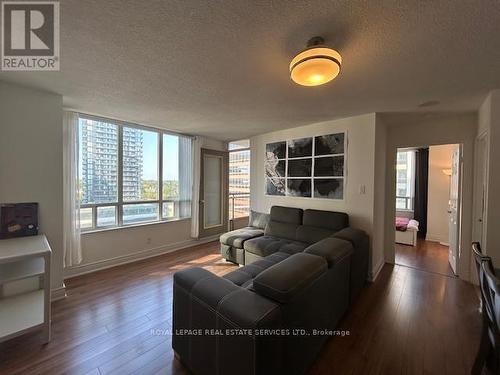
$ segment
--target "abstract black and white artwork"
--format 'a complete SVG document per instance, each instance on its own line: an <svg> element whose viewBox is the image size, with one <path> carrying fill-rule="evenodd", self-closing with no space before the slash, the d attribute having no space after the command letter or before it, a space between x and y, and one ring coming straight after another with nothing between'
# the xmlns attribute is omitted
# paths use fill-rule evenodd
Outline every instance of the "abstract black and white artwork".
<svg viewBox="0 0 500 375"><path fill-rule="evenodd" d="M273 195L284 196L286 192L285 185L285 179L283 178L266 178L266 194L269 195Z"/></svg>
<svg viewBox="0 0 500 375"><path fill-rule="evenodd" d="M286 161L284 160L268 160L270 161L266 161L265 169L266 175L266 177L271 178L284 178L285 176L285 169Z"/></svg>
<svg viewBox="0 0 500 375"><path fill-rule="evenodd" d="M287 177L310 177L312 169L312 158L305 159L298 159L288 160L288 164Z"/></svg>
<svg viewBox="0 0 500 375"><path fill-rule="evenodd" d="M318 136L315 137L315 156L325 155L340 154L344 154L344 133L337 133L333 134Z"/></svg>
<svg viewBox="0 0 500 375"><path fill-rule="evenodd" d="M313 138L311 137L309 138L304 138L288 141L288 158L305 157L312 157L312 150Z"/></svg>
<svg viewBox="0 0 500 375"><path fill-rule="evenodd" d="M267 144L266 147L266 160L281 159L285 159L286 155L286 142L284 141L280 141L282 142L278 142Z"/></svg>
<svg viewBox="0 0 500 375"><path fill-rule="evenodd" d="M342 155L340 156L333 156L321 157L315 158L314 165L314 177L340 177L344 176L344 156Z"/></svg>
<svg viewBox="0 0 500 375"><path fill-rule="evenodd" d="M266 195L272 195L344 200L344 189L346 174L346 133L335 133L266 144L265 178L266 182Z"/></svg>
<svg viewBox="0 0 500 375"><path fill-rule="evenodd" d="M311 197L311 179L287 179L287 196L304 197Z"/></svg>
<svg viewBox="0 0 500 375"><path fill-rule="evenodd" d="M343 179L338 178L336 179L314 179L314 198L340 199L343 199Z"/></svg>

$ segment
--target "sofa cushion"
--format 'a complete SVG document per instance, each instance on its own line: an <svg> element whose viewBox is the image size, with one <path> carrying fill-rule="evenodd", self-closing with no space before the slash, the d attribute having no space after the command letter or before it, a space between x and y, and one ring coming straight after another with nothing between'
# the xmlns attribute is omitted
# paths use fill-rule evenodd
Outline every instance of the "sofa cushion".
<svg viewBox="0 0 500 375"><path fill-rule="evenodd" d="M329 211L306 209L303 215L303 225L317 227L326 229L334 231L338 231L349 226L348 215L345 213Z"/></svg>
<svg viewBox="0 0 500 375"><path fill-rule="evenodd" d="M220 243L238 248L243 248L243 244L246 240L260 236L261 236L265 233L262 229L253 227L246 227L225 233L220 236Z"/></svg>
<svg viewBox="0 0 500 375"><path fill-rule="evenodd" d="M271 236L263 236L245 241L244 246L245 251L260 256L265 257L271 254L278 252L283 252L293 254L303 251L308 245L308 244L297 241L290 240Z"/></svg>
<svg viewBox="0 0 500 375"><path fill-rule="evenodd" d="M283 303L287 303L307 288L315 280L327 270L327 262L321 257L305 253L299 253L291 256L261 273L253 280L253 288L257 293L274 300Z"/></svg>
<svg viewBox="0 0 500 375"><path fill-rule="evenodd" d="M270 215L268 214L255 211L251 210L250 213L249 218L249 222L248 226L257 228L261 229L265 229L266 226L269 221L270 217Z"/></svg>
<svg viewBox="0 0 500 375"><path fill-rule="evenodd" d="M285 223L274 221L270 221L267 225L264 234L268 236L273 236L287 239L292 240L296 240L296 232L299 225L295 224Z"/></svg>
<svg viewBox="0 0 500 375"><path fill-rule="evenodd" d="M311 244L319 241L330 236L335 233L334 231L322 228L310 226L302 225L297 227L296 232L296 240L307 243Z"/></svg>
<svg viewBox="0 0 500 375"><path fill-rule="evenodd" d="M303 252L320 256L326 260L329 268L330 268L345 258L349 256L353 253L353 247L351 243L347 241L337 238L332 237L328 237L318 242L314 243L305 249Z"/></svg>
<svg viewBox="0 0 500 375"><path fill-rule="evenodd" d="M272 206L270 214L270 220L279 222L299 225L302 224L303 209L278 206Z"/></svg>
<svg viewBox="0 0 500 375"><path fill-rule="evenodd" d="M226 280L227 279L231 281L238 286L247 287L252 279L261 272L274 265L289 257L291 255L286 253L277 252L265 258L256 261L249 265L242 267L223 276Z"/></svg>

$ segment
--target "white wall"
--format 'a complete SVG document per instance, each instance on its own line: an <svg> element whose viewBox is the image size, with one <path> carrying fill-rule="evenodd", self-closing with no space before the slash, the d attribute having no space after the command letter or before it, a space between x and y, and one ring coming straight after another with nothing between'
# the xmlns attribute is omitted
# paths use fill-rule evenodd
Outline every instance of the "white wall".
<svg viewBox="0 0 500 375"><path fill-rule="evenodd" d="M430 146L429 151L428 195L427 235L425 239L438 242L448 245L449 239L449 197L450 177L443 173L443 169L451 169L452 158L453 150L458 146L452 145L441 145L437 146Z"/></svg>
<svg viewBox="0 0 500 375"><path fill-rule="evenodd" d="M487 156L488 160L487 165L486 202L486 224L483 229L486 231L482 245L483 249L487 255L491 256L495 265L500 264L500 232L497 225L500 221L500 198L498 194L500 190L500 169L498 161L500 160L500 90L495 90L490 93L482 105L479 111L479 119L478 136L486 134L487 138ZM480 238L475 238L475 240L480 240Z"/></svg>
<svg viewBox="0 0 500 375"><path fill-rule="evenodd" d="M208 240L192 240L190 231L191 225L191 219L182 220L160 223L146 224L137 226L100 231L82 234L82 246L83 260L81 264L65 270L65 276L69 277L148 257L165 253L202 243ZM221 141L202 137L201 147L222 151L226 150L226 143Z"/></svg>
<svg viewBox="0 0 500 375"><path fill-rule="evenodd" d="M379 115L387 127L386 179L384 240L385 262L394 263L395 256L394 252L395 182L395 165L397 148L418 147L456 143L463 145L462 226L462 232L460 244L462 257L459 263L458 273L460 277L466 280L470 280L470 246L472 238L472 201L473 179L474 142L477 132L477 113L433 114L413 114L395 113ZM383 199L377 195L376 199Z"/></svg>
<svg viewBox="0 0 500 375"><path fill-rule="evenodd" d="M62 164L62 96L0 82L0 202L8 203L17 202L39 202L39 214L40 232L46 234L53 251L51 272L52 270L51 284L53 291L62 291L63 281L62 216L63 212L62 193L63 175Z"/></svg>
<svg viewBox="0 0 500 375"><path fill-rule="evenodd" d="M376 138L375 113L325 122L264 134L250 138L251 156L251 206L254 211L269 212L271 206L277 205L345 212L349 214L351 226L365 230L371 237L373 232L375 181L375 150ZM346 181L344 195L344 200L336 200L274 196L266 196L265 191L265 174L264 170L265 152L265 147L267 143L325 134L335 133L336 132L346 132L348 141ZM381 266L383 259L383 252L378 248L374 250L372 272ZM365 194L360 194L360 186L365 186ZM382 141L386 134L382 132L378 135ZM378 184L377 188L383 191L384 186ZM386 158L381 153L380 158Z"/></svg>
<svg viewBox="0 0 500 375"><path fill-rule="evenodd" d="M387 187L385 177L388 167L386 163L387 157L387 125L381 116L377 113L376 118L375 147L375 156L373 160L374 168L374 201L372 247L373 256L373 274L377 276L385 262L384 245L384 237L385 233L384 229L385 221L384 222L385 215L386 199L385 192Z"/></svg>

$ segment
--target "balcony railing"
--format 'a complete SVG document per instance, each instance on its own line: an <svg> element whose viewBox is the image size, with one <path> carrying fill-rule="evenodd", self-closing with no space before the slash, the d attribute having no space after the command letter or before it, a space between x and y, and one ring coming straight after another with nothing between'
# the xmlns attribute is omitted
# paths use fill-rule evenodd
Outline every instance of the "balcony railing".
<svg viewBox="0 0 500 375"><path fill-rule="evenodd" d="M233 229L233 223L234 219L242 218L249 216L250 208L250 193L229 193L229 216L231 229Z"/></svg>

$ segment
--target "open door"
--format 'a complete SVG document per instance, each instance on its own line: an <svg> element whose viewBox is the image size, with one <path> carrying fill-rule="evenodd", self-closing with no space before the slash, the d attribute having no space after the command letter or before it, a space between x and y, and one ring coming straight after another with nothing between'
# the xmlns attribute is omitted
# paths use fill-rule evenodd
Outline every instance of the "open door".
<svg viewBox="0 0 500 375"><path fill-rule="evenodd" d="M226 152L207 149L201 149L200 184L199 237L205 237L219 234L227 231L228 219L228 153Z"/></svg>
<svg viewBox="0 0 500 375"><path fill-rule="evenodd" d="M452 158L452 172L450 182L449 218L449 263L456 276L457 273L457 262L460 255L460 223L461 183L461 155L460 146L456 145L453 151Z"/></svg>

